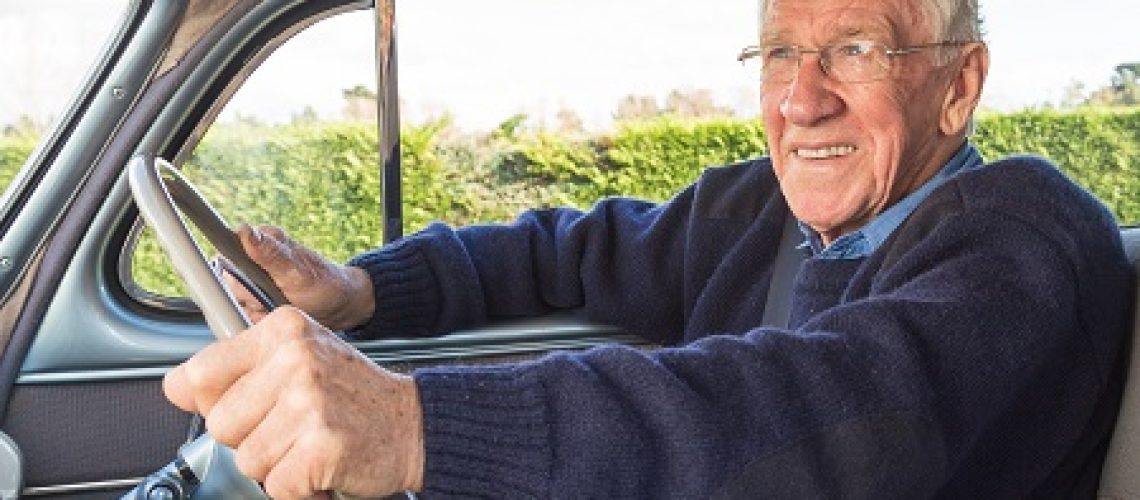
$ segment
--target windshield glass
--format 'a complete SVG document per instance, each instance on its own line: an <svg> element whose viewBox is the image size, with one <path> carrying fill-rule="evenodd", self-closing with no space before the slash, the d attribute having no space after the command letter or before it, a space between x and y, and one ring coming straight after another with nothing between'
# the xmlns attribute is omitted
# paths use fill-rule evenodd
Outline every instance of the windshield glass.
<svg viewBox="0 0 1140 500"><path fill-rule="evenodd" d="M126 10L129 0L4 0L0 9L0 63L4 76L0 81L0 192L4 192L39 141L66 112L73 96L85 85L85 80Z"/></svg>

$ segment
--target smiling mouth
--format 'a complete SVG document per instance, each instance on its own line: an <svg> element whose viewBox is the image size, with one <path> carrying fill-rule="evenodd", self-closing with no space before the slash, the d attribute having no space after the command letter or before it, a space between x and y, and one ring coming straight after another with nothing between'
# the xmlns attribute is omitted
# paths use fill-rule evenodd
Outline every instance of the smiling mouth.
<svg viewBox="0 0 1140 500"><path fill-rule="evenodd" d="M846 156L854 152L856 148L852 145L841 145L839 146L832 146L820 148L799 148L794 151L795 155L801 158L812 159L825 159Z"/></svg>

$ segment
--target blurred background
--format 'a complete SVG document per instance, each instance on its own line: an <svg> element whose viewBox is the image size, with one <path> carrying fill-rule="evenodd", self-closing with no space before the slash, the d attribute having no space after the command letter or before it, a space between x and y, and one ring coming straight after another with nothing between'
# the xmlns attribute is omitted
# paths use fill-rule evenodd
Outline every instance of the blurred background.
<svg viewBox="0 0 1140 500"><path fill-rule="evenodd" d="M416 124L448 113L464 131L487 130L518 114L525 114L530 127L608 129L617 120L660 112L749 117L757 115L758 83L734 59L738 50L756 39L757 0L720 0L702 3L673 0L484 0L421 0L397 3L402 110L405 120ZM982 107L995 111L1135 103L1140 44L1135 34L1140 5L1133 0L991 0L982 2L987 41L992 51L992 67ZM127 0L0 0L0 127L46 128L58 115L127 5ZM329 119L353 118L350 100L367 97L376 90L372 66L372 21L367 13L350 13L312 27L270 59L228 108L223 120L252 119L270 123L288 122L301 115ZM1111 91L1129 85L1131 94Z"/></svg>

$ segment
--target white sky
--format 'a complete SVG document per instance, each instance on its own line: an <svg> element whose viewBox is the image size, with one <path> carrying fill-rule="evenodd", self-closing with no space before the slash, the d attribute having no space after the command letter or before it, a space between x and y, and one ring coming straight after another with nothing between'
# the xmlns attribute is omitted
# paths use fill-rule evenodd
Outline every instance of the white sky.
<svg viewBox="0 0 1140 500"><path fill-rule="evenodd" d="M465 128L486 128L519 111L549 119L561 108L576 110L592 127L605 126L620 97L630 94L652 95L660 99L671 89L711 88L719 103L747 114L756 112L756 85L733 59L739 48L755 40L756 0L714 0L707 2L668 0L417 0L398 3L401 93L407 103L406 117L415 121L449 109ZM981 0L993 62L982 105L1002 111L1057 101L1074 80L1093 88L1106 85L1116 63L1140 60L1140 37L1135 27L1140 15L1140 3L1135 0ZM67 96L86 72L127 0L0 0L0 127L25 114L46 122L60 113ZM298 36L267 62L230 106L228 117L238 112L271 121L286 120L309 104L324 117L336 117L344 106L339 90L363 83L372 86L370 19L358 13L327 21Z"/></svg>

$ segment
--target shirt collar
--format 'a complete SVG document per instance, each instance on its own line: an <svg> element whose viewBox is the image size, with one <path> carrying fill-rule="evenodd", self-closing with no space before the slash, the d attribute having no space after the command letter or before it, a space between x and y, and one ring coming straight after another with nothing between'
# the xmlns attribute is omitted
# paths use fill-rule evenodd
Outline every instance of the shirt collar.
<svg viewBox="0 0 1140 500"><path fill-rule="evenodd" d="M858 230L842 235L825 248L818 233L800 221L799 226L807 240L800 246L810 248L815 256L822 259L854 259L866 257L879 248L902 223L932 192L959 173L979 167L984 164L983 159L974 146L966 142L958 151L935 175L920 187L874 218Z"/></svg>

